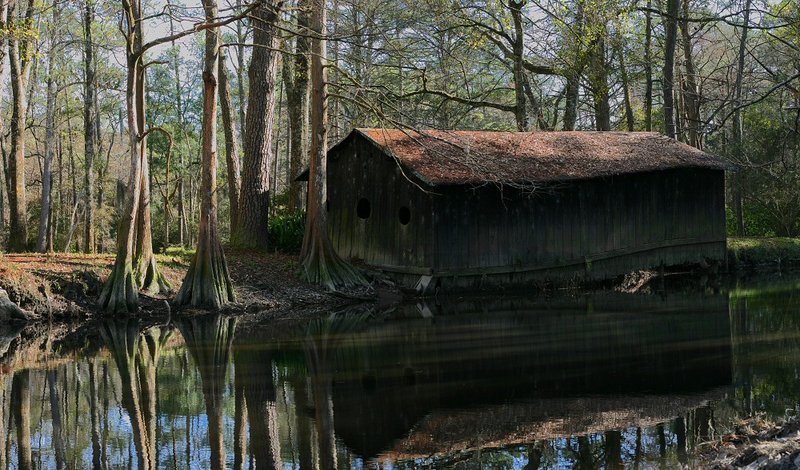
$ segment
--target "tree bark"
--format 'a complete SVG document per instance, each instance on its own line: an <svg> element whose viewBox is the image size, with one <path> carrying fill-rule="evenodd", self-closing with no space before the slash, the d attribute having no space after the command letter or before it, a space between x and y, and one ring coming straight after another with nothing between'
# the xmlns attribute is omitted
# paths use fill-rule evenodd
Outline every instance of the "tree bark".
<svg viewBox="0 0 800 470"><path fill-rule="evenodd" d="M240 205L239 225L233 235L233 242L239 246L263 250L267 248L267 241L270 195L270 177L269 164L273 154L272 140L276 94L277 67L279 58L278 47L279 35L275 26L281 9L281 3L267 1L255 9L251 16L253 24L253 42L254 46L249 71L249 96L247 109L244 142L244 158L242 166L242 185Z"/></svg>
<svg viewBox="0 0 800 470"><path fill-rule="evenodd" d="M28 234L25 171L25 132L28 107L26 94L29 74L31 69L33 49L31 39L21 39L15 34L8 37L10 70L10 77L12 96L12 115L10 123L10 155L7 176L11 190L9 194L10 216L9 251L26 251ZM29 0L24 13L14 21L17 28L31 28L34 8L34 0ZM17 17L16 7L12 6L9 12L11 18Z"/></svg>
<svg viewBox="0 0 800 470"><path fill-rule="evenodd" d="M178 305L205 306L219 309L223 305L234 300L234 294L224 254L218 236L217 203L217 92L218 86L220 31L215 28L206 30L203 82L204 87L203 102L201 189L201 210L197 248L193 259L176 299ZM207 22L211 23L216 19L218 12L216 0L204 0L204 6Z"/></svg>
<svg viewBox="0 0 800 470"><path fill-rule="evenodd" d="M304 238L301 253L301 258L305 277L309 282L324 286L331 291L339 288L367 284L360 273L337 255L327 234L327 211L323 208L326 197L326 160L328 128L326 48L326 9L324 0L312 0L312 13L310 21L310 29L314 36L311 42L311 80L310 125L312 134L309 167L308 200Z"/></svg>
<svg viewBox="0 0 800 470"><path fill-rule="evenodd" d="M239 205L241 190L241 164L239 156L239 144L231 101L225 52L225 48L219 48L219 96L225 139L225 143L230 211L230 229L232 234L238 225Z"/></svg>
<svg viewBox="0 0 800 470"><path fill-rule="evenodd" d="M515 119L518 131L525 132L530 131L530 126L524 87L525 83L524 70L524 36L522 20L522 8L526 5L526 0L514 1L516 0L510 0L509 6L514 26L514 41L512 46L515 101Z"/></svg>
<svg viewBox="0 0 800 470"><path fill-rule="evenodd" d="M158 268L153 248L151 205L151 183L149 161L146 151L147 140L144 136L140 142L142 158L140 167L142 171L140 197L137 219L136 242L134 256L134 272L136 276L136 282L139 289L150 294L167 293L171 291L171 286ZM145 117L144 91L142 88L140 108L136 115L142 116L141 129L145 129L144 115ZM145 77L143 69L140 83L144 83Z"/></svg>
<svg viewBox="0 0 800 470"><path fill-rule="evenodd" d="M566 76L566 82L564 91L565 99L565 107L563 119L563 131L574 131L577 123L577 109L580 87L580 79L583 69L582 38L576 37L571 40L570 46L573 48L573 63L569 64ZM584 18L583 3L581 0L576 7L576 13L574 30L574 34L578 36L582 35Z"/></svg>
<svg viewBox="0 0 800 470"><path fill-rule="evenodd" d="M601 131L608 131L611 129L610 114L608 76L608 71L606 62L605 39L605 26L599 36L591 43L589 52L590 58L588 77L591 84L593 103L595 114L595 120L596 130Z"/></svg>
<svg viewBox="0 0 800 470"><path fill-rule="evenodd" d="M652 115L653 93L652 64L652 55L651 51L652 45L652 22L650 9L652 8L652 0L647 0L647 10L645 13L645 33L644 56L645 82L644 110L645 124L645 131L652 131Z"/></svg>
<svg viewBox="0 0 800 470"><path fill-rule="evenodd" d="M10 190L7 173L7 161L5 147L5 124L2 113L0 113L0 232L5 231L7 213L6 212L6 196L7 190ZM6 75L5 60L8 50L6 42L5 35L0 38L0 83L6 83ZM0 3L0 30L5 30L7 26L8 6L8 2L4 1Z"/></svg>
<svg viewBox="0 0 800 470"><path fill-rule="evenodd" d="M97 83L96 84L92 31L92 24L94 20L94 0L85 0L83 24L84 32L84 107L83 112L84 116L85 182L85 215L83 249L85 253L95 253L95 214L94 210L95 198L94 170L95 150L95 144L97 140L94 111Z"/></svg>
<svg viewBox="0 0 800 470"><path fill-rule="evenodd" d="M308 62L309 42L307 35L297 35L294 50L295 54L292 61L286 61L283 68L290 73L285 73L284 81L286 85L290 141L290 172L288 208L290 211L301 210L303 183L295 180L304 169L308 148L308 104L309 82L309 66ZM309 0L298 0L297 31L306 32L309 26L310 8Z"/></svg>
<svg viewBox="0 0 800 470"><path fill-rule="evenodd" d="M664 56L664 64L662 76L663 105L664 121L664 134L673 139L677 138L675 116L674 93L674 62L677 38L678 20L680 0L667 0L668 7L667 14L663 19L665 29Z"/></svg>
<svg viewBox="0 0 800 470"><path fill-rule="evenodd" d="M245 110L246 106L245 83L244 76L245 78L245 46L247 33L244 21L237 21L236 24L237 39L238 43L236 50L237 54L237 85L238 107L241 142L245 139L244 131L246 120L246 115ZM241 0L236 0L237 9L242 8Z"/></svg>

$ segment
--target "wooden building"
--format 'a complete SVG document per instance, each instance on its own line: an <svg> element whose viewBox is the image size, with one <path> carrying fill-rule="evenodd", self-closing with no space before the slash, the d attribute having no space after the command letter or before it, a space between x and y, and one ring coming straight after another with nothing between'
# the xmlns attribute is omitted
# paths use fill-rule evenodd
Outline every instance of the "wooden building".
<svg viewBox="0 0 800 470"><path fill-rule="evenodd" d="M724 180L727 163L696 149L656 133L568 132L411 131L395 129L357 129L329 151L327 202L331 240L340 255L390 274L406 286L425 291L522 286L547 279L604 278L639 269L724 259L726 251Z"/></svg>

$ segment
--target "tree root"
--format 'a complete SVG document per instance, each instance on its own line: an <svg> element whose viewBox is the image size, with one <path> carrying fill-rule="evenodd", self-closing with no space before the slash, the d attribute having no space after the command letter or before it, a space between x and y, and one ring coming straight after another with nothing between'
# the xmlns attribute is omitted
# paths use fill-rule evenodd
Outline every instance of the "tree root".
<svg viewBox="0 0 800 470"><path fill-rule="evenodd" d="M138 308L138 293L134 281L133 271L130 263L123 260L118 260L115 264L101 292L98 302L100 308L110 314L125 314L135 312Z"/></svg>
<svg viewBox="0 0 800 470"><path fill-rule="evenodd" d="M144 265L144 269L137 273L137 279L139 282L140 290L150 295L168 294L172 292L173 288L169 282L158 268L155 257L151 255L149 261Z"/></svg>
<svg viewBox="0 0 800 470"><path fill-rule="evenodd" d="M344 260L336 253L327 237L318 237L317 240L312 241L312 245L302 262L304 278L310 283L320 285L333 292L339 292L343 289L358 287L368 287L369 283L360 271Z"/></svg>
<svg viewBox="0 0 800 470"><path fill-rule="evenodd" d="M175 300L176 305L184 306L207 307L217 309L230 302L235 302L234 291L224 254L219 242L211 242L212 247L208 250L198 249Z"/></svg>

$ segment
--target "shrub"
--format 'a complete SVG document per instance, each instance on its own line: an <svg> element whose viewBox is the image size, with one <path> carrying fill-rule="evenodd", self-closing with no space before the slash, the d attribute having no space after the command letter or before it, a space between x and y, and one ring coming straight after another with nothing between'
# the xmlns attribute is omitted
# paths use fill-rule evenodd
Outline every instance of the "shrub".
<svg viewBox="0 0 800 470"><path fill-rule="evenodd" d="M280 211L273 215L269 220L268 235L268 243L270 248L281 252L290 254L299 253L302 246L305 224L305 214L303 211L287 212Z"/></svg>

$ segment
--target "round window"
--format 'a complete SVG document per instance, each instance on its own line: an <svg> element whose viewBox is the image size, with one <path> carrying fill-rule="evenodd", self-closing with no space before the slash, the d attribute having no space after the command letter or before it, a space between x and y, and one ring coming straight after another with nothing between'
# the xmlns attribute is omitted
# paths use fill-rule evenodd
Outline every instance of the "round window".
<svg viewBox="0 0 800 470"><path fill-rule="evenodd" d="M362 219L369 219L371 212L371 206L369 200L365 198L361 198L357 204L357 216Z"/></svg>
<svg viewBox="0 0 800 470"><path fill-rule="evenodd" d="M410 221L411 216L410 209L407 207L403 206L399 209L398 214L398 216L399 220L402 225L407 225Z"/></svg>

